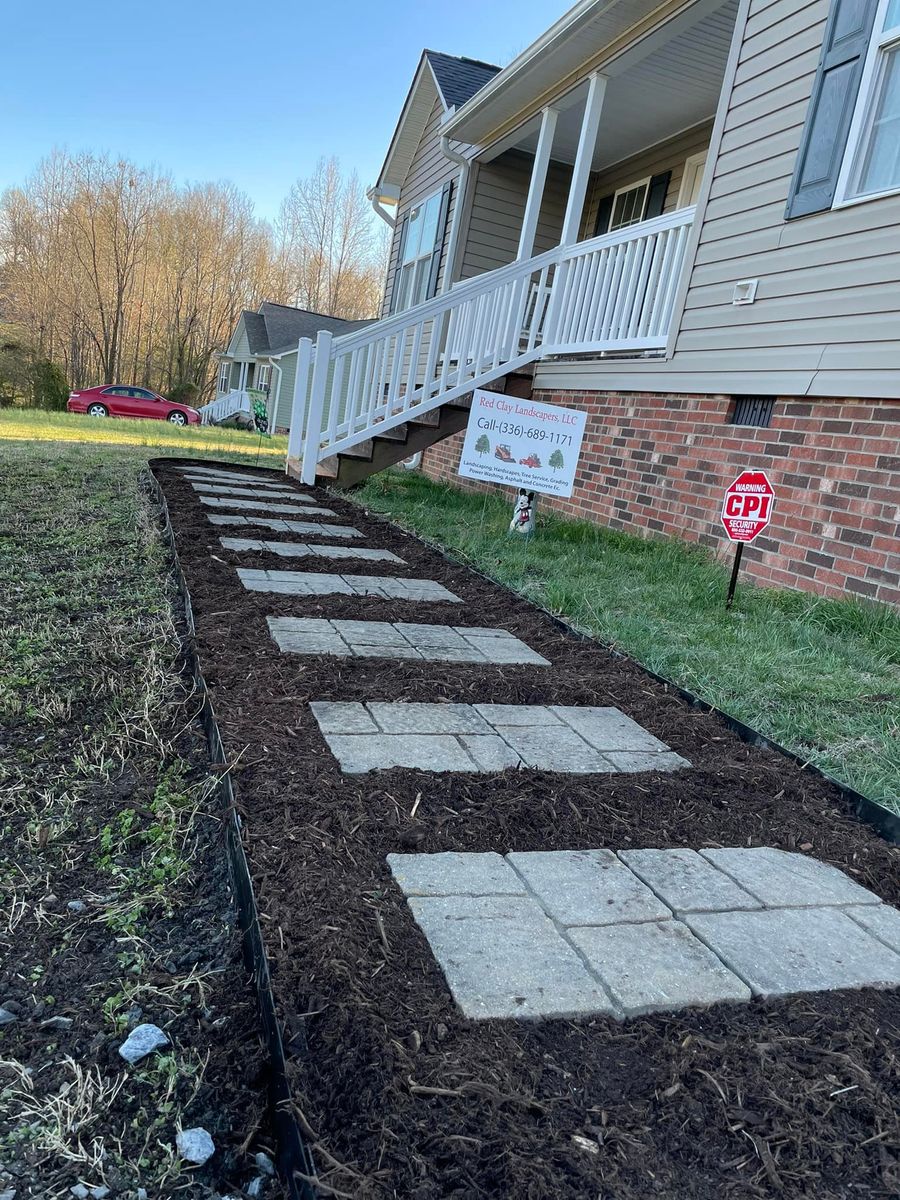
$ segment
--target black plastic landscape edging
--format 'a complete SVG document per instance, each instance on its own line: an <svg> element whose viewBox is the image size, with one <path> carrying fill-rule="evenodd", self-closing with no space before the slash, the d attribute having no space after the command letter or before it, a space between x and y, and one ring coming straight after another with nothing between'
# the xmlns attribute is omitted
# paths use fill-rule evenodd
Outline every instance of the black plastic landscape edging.
<svg viewBox="0 0 900 1200"><path fill-rule="evenodd" d="M839 792L858 819L871 826L888 842L900 845L900 815L843 783L799 755L664 676L660 675L631 657L603 638L578 630L547 609L476 567L454 555L444 547L370 509L357 505L370 518L400 529L454 565L464 567L488 582L529 603L547 616L560 631L579 640L590 640L604 647L612 657L629 663L650 678L671 690L689 705L718 718L743 741L775 752L785 757L809 774L829 784ZM347 499L342 493L335 493L339 498Z"/></svg>
<svg viewBox="0 0 900 1200"><path fill-rule="evenodd" d="M269 1062L269 1097L277 1144L276 1161L290 1200L315 1200L319 1193L311 1183L315 1172L310 1152L301 1135L294 1115L283 1042L272 989L268 960L260 924L256 900L242 839L240 817L237 812L229 767L213 707L201 669L195 641L196 632L189 592L178 556L174 534L165 495L151 468L173 461L168 459L150 460L148 475L151 491L160 509L164 536L171 552L174 579L183 605L188 634L184 648L195 686L202 699L201 720L208 743L210 760L214 767L225 768L218 775L217 785L218 797L225 814L225 844L237 906L245 966L252 976Z"/></svg>

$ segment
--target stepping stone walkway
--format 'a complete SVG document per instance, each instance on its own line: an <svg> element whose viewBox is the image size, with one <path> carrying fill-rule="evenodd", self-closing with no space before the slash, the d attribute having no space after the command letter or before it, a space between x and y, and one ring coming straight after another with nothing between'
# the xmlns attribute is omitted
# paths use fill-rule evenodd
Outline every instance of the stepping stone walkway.
<svg viewBox="0 0 900 1200"><path fill-rule="evenodd" d="M456 1003L468 1018L535 1017L605 1014L621 1017L721 1002L839 988L900 985L900 914L828 863L770 848L712 850L567 851L508 853L390 854L387 862L442 969ZM781 888L785 879L794 881L790 897Z"/></svg>
<svg viewBox="0 0 900 1200"><path fill-rule="evenodd" d="M221 480L242 482L249 481L259 485L269 484L273 486L283 486L282 480L277 483L268 476L263 476L224 469L198 466L178 468L188 477L201 476L206 478L213 477Z"/></svg>
<svg viewBox="0 0 900 1200"><path fill-rule="evenodd" d="M286 557L298 557L315 556L333 559L348 558L372 561L385 561L403 565L406 561L387 550L351 546L309 545L301 543L272 541L244 538L221 537L219 541L223 548L239 552L244 551L267 552Z"/></svg>
<svg viewBox="0 0 900 1200"><path fill-rule="evenodd" d="M314 522L307 522L284 519L268 519L261 517L249 517L237 514L220 514L212 513L207 515L209 521L217 526L232 525L267 528L277 532L315 536L345 538L362 537L362 533L353 527L338 525L326 525Z"/></svg>
<svg viewBox="0 0 900 1200"><path fill-rule="evenodd" d="M199 501L207 507L246 510L260 510L264 513L275 514L308 515L313 514L333 516L338 515L331 510L313 506L307 498L302 498L302 502L297 504L273 503L257 500L248 500L200 496Z"/></svg>
<svg viewBox="0 0 900 1200"><path fill-rule="evenodd" d="M420 661L470 662L481 664L528 664L550 666L548 661L506 630L426 624L285 617L267 617L270 632L282 651L310 655L322 654L349 657L414 659Z"/></svg>
<svg viewBox="0 0 900 1200"><path fill-rule="evenodd" d="M578 774L670 770L691 765L616 708L512 705L500 704L386 703L314 702L310 706L330 749L346 774L401 767L433 771L487 772L513 768L529 768Z"/></svg>
<svg viewBox="0 0 900 1200"><path fill-rule="evenodd" d="M309 504L313 503L312 497L288 489L240 487L226 485L212 482L206 483L192 482L192 488L199 493L223 497L230 496L248 499L279 500L283 498Z"/></svg>
<svg viewBox="0 0 900 1200"><path fill-rule="evenodd" d="M364 596L401 600L462 603L461 599L435 581L412 578L327 574L321 573L237 568L237 574L247 590L302 596L336 594Z"/></svg>

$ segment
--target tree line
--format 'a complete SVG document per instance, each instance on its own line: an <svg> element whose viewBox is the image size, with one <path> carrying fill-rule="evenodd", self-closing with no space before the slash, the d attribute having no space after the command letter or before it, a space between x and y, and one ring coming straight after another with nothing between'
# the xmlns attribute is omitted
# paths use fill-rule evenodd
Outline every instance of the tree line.
<svg viewBox="0 0 900 1200"><path fill-rule="evenodd" d="M215 350L224 348L241 312L268 300L353 319L377 316L386 262L386 227L376 225L357 176L343 174L336 159L321 160L312 175L293 184L273 225L256 218L251 200L228 182L178 186L165 174L104 156L57 151L42 161L24 185L7 189L0 198L0 401L63 407L69 389L116 382L142 385L172 397L209 396L215 382Z"/></svg>

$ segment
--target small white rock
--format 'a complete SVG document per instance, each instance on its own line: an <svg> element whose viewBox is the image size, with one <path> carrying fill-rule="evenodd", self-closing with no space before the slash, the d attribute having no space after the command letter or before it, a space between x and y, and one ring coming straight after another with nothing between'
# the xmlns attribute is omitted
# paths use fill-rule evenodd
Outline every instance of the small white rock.
<svg viewBox="0 0 900 1200"><path fill-rule="evenodd" d="M201 1127L196 1127L188 1130L184 1130L178 1133L176 1139L176 1146L181 1157L188 1161L197 1165L203 1165L215 1154L215 1146L211 1135Z"/></svg>
<svg viewBox="0 0 900 1200"><path fill-rule="evenodd" d="M252 1200L256 1200L263 1195L266 1184L264 1177L258 1176L249 1183L246 1189L246 1194Z"/></svg>
<svg viewBox="0 0 900 1200"><path fill-rule="evenodd" d="M84 1185L79 1183L70 1188L70 1193L78 1199L76 1200L87 1200L89 1193L88 1188Z"/></svg>
<svg viewBox="0 0 900 1200"><path fill-rule="evenodd" d="M258 1152L255 1156L255 1163L259 1171L263 1174L271 1177L275 1175L275 1167L273 1161L268 1155L263 1152Z"/></svg>
<svg viewBox="0 0 900 1200"><path fill-rule="evenodd" d="M100 1185L91 1189L90 1194L92 1200L103 1200L110 1195L110 1188L104 1185Z"/></svg>
<svg viewBox="0 0 900 1200"><path fill-rule="evenodd" d="M0 1027L16 1021L18 1019L17 1015L4 1008L0 1007Z"/></svg>
<svg viewBox="0 0 900 1200"><path fill-rule="evenodd" d="M168 1036L158 1026L145 1023L134 1028L125 1041L118 1049L119 1055L129 1063L134 1063L156 1050L169 1044Z"/></svg>
<svg viewBox="0 0 900 1200"><path fill-rule="evenodd" d="M68 911L78 914L83 912L85 910L86 906L84 902L80 900L72 900L67 903L67 907Z"/></svg>

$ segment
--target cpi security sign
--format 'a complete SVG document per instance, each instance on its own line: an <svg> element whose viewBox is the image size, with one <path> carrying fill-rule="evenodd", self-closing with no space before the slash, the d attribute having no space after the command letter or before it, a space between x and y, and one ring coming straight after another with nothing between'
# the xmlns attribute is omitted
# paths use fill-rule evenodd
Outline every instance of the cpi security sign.
<svg viewBox="0 0 900 1200"><path fill-rule="evenodd" d="M730 541L741 543L752 542L769 524L775 497L774 489L763 471L745 470L727 489L724 498L721 518Z"/></svg>
<svg viewBox="0 0 900 1200"><path fill-rule="evenodd" d="M586 420L585 412L515 398L477 389L474 393L459 469L461 476L558 496L571 496Z"/></svg>

